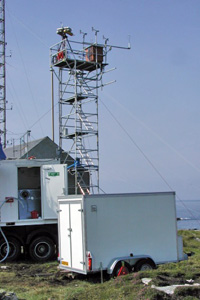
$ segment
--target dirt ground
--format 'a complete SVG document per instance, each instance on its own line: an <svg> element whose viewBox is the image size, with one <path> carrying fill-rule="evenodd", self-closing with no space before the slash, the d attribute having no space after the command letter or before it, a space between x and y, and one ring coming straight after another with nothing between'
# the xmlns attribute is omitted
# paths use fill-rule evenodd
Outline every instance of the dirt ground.
<svg viewBox="0 0 200 300"><path fill-rule="evenodd" d="M21 282L28 284L33 284L34 282L33 278L41 281L45 281L47 283L51 283L51 285L64 284L65 284L72 279L68 278L67 274L61 271L57 268L58 264L57 262L54 262L42 264L38 264L30 262L22 263L18 262L20 263L8 263L0 265L1 286L4 284L9 284L7 283L11 282L11 278L15 278L15 283L17 284L21 284Z"/></svg>
<svg viewBox="0 0 200 300"><path fill-rule="evenodd" d="M52 262L40 264L27 261L28 262L8 263L0 265L1 286L3 282L6 284L10 282L11 278L15 278L16 283L26 282L26 284L33 284L33 278L38 281L42 281L48 283L52 285L65 285L69 283L75 279L78 280L85 280L94 283L100 283L101 279L99 275L88 276L87 278L83 275L77 275L75 278L73 274L60 270L57 262Z"/></svg>

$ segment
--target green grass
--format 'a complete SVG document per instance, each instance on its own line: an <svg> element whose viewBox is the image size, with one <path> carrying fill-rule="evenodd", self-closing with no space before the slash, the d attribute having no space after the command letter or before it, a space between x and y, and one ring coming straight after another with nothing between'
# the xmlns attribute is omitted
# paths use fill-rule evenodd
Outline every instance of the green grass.
<svg viewBox="0 0 200 300"><path fill-rule="evenodd" d="M27 262L11 263L1 264L0 267L6 265L7 269L0 268L0 289L14 292L19 299L36 300L114 300L142 300L177 299L179 300L184 299L189 300L196 299L200 299L200 289L198 286L194 287L185 287L177 288L173 296L168 295L151 288L151 284L158 286L163 286L175 284L184 284L187 279L193 279L196 283L200 283L200 231L180 231L179 234L183 236L184 244L184 251L188 253L195 253L187 261L183 261L179 263L172 263L159 266L156 270L143 272L134 273L114 279L106 280L102 285L100 282L100 274L88 277L83 276L78 279L72 280L66 278L65 274L58 270L58 262L53 262L42 264L34 264ZM146 287L140 279L144 277L148 277L152 278L152 282Z"/></svg>

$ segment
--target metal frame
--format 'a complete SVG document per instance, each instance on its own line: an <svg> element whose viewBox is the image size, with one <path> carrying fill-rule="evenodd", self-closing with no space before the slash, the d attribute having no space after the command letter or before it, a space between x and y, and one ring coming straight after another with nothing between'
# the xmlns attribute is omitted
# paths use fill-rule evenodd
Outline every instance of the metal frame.
<svg viewBox="0 0 200 300"><path fill-rule="evenodd" d="M74 42L68 40L67 36L63 37L61 41L50 48L50 64L52 73L58 79L59 91L59 147L62 148L65 142L69 146L68 154L80 163L74 164L74 168L69 171L75 175L75 193L99 193L99 159L98 106L98 89L103 86L102 79L104 69L107 64L102 61L106 61L107 49L107 45L97 45L97 38L95 43L85 43L85 34L83 34L83 43L75 42L79 47L75 49L70 45ZM88 53L89 49L93 49L93 57L91 60ZM89 177L89 184L85 184L84 176ZM94 32L96 36L98 31ZM65 162L67 163L67 158Z"/></svg>
<svg viewBox="0 0 200 300"><path fill-rule="evenodd" d="M6 148L6 76L5 57L5 49L6 45L5 38L5 2L6 1L2 0L0 2L0 135L2 138L2 142L3 148Z"/></svg>
<svg viewBox="0 0 200 300"><path fill-rule="evenodd" d="M130 49L130 41L127 47L121 47L108 45L108 39L103 36L104 44L97 43L97 35L99 31L92 27L92 30L95 34L95 43L89 43L85 41L85 36L88 34L81 31L83 42L68 40L67 34L71 36L73 35L71 28L67 27L57 28L57 33L62 36L62 41L50 47L50 68L52 75L52 115L54 108L54 99L53 76L57 77L59 89L58 91L59 115L59 147L62 149L64 142L70 150L68 150L69 155L75 160L74 168L69 171L75 176L75 194L82 193L82 194L99 193L99 135L98 104L99 100L98 89L115 81L104 84L102 80L107 64L107 53L113 48ZM52 135L54 141L54 117L52 117ZM89 177L89 183L85 184L85 178L88 183L88 175Z"/></svg>

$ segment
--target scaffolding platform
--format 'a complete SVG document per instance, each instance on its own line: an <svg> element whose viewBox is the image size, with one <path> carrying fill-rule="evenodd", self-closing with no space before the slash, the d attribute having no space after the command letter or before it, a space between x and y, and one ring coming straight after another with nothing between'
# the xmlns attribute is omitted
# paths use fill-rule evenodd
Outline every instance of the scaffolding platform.
<svg viewBox="0 0 200 300"><path fill-rule="evenodd" d="M78 137L90 134L90 132L86 131L77 131L76 133L72 133L67 135L66 138L69 139L74 139L76 135L77 136L80 136Z"/></svg>
<svg viewBox="0 0 200 300"><path fill-rule="evenodd" d="M77 94L77 96L73 96L63 101L64 102L69 104L73 104L76 100L79 101L89 98L88 97L87 95Z"/></svg>
<svg viewBox="0 0 200 300"><path fill-rule="evenodd" d="M65 68L81 70L91 72L97 69L101 69L107 65L108 64L102 63L90 62L82 60L72 59L68 58L64 58L61 60L57 60L57 57L55 57L54 60L54 66L61 68Z"/></svg>

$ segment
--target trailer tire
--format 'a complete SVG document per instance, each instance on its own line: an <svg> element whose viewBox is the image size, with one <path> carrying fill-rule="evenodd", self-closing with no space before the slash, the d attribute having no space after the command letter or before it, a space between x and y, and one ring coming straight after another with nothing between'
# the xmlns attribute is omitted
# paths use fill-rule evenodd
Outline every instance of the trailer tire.
<svg viewBox="0 0 200 300"><path fill-rule="evenodd" d="M124 262L124 266L122 265L122 261L119 261L116 265L113 271L112 276L112 277L116 277L129 274L131 271L132 270L130 265L128 263Z"/></svg>
<svg viewBox="0 0 200 300"><path fill-rule="evenodd" d="M9 250L9 254L5 261L8 262L14 261L18 259L21 253L21 245L19 241L15 238L13 237L9 237L7 238L8 240L10 249ZM5 240L3 239L1 239L0 242L0 260L1 260L6 256L7 250L7 244Z"/></svg>
<svg viewBox="0 0 200 300"><path fill-rule="evenodd" d="M52 259L55 254L55 245L53 241L53 240L48 237L42 236L43 237L38 237L34 239L31 243L29 249L30 258L37 262L45 262Z"/></svg>
<svg viewBox="0 0 200 300"><path fill-rule="evenodd" d="M136 272L141 271L145 271L155 269L156 267L155 263L150 259L143 259L139 261L138 261L134 268L134 269Z"/></svg>

